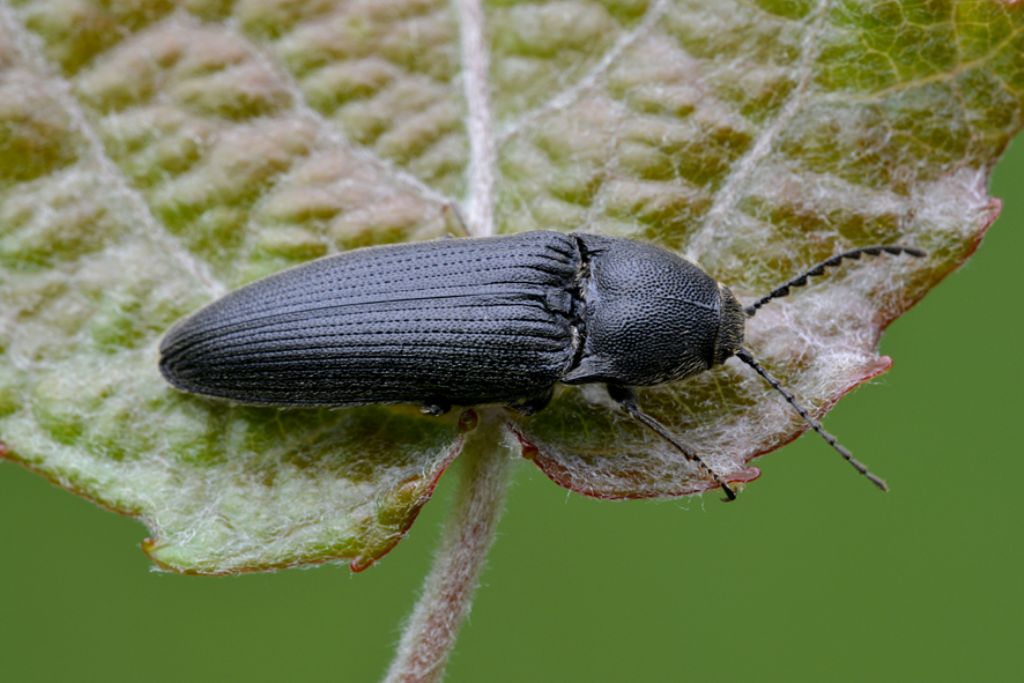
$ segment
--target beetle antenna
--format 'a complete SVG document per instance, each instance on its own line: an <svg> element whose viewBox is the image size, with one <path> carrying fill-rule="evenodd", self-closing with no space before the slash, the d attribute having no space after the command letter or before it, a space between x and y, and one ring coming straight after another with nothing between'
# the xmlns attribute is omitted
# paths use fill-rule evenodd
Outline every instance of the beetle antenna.
<svg viewBox="0 0 1024 683"><path fill-rule="evenodd" d="M697 463L723 490L726 496L726 501L736 500L736 495L732 488L712 469L697 455L691 452L678 441L674 437L668 429L652 417L643 412L637 405L633 391L627 387L608 384L607 390L610 397L625 409L628 414L663 438L680 452L687 460Z"/></svg>
<svg viewBox="0 0 1024 683"><path fill-rule="evenodd" d="M809 277L822 275L825 269L839 265L841 261L848 259L857 260L864 254L875 256L883 254L896 255L905 254L920 258L926 256L926 252L920 249L895 245L887 246L873 246L855 249L841 253L821 262L802 274L788 281L744 309L748 317L753 317L759 308L774 299L787 296L792 288L806 285Z"/></svg>
<svg viewBox="0 0 1024 683"><path fill-rule="evenodd" d="M746 349L740 348L735 354L739 359L751 367L770 385L783 396L786 400L800 415L809 426L816 432L853 467L883 491L888 491L888 487L885 481L872 473L867 467L852 456L851 452L839 443L836 438L822 427L821 423L812 417L806 409L799 404L793 395L781 386L780 382L759 364Z"/></svg>

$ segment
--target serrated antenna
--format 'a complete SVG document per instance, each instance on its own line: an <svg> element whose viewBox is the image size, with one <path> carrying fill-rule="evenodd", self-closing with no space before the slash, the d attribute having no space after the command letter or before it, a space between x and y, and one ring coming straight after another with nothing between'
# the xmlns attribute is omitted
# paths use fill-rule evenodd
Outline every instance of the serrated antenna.
<svg viewBox="0 0 1024 683"><path fill-rule="evenodd" d="M822 275L827 268L838 266L843 260L857 260L863 255L877 256L882 254L897 255L904 254L920 258L926 256L926 252L917 248L907 247L897 245L881 246L877 245L850 250L836 255L815 265L807 271L776 288L772 292L744 308L748 317L753 317L759 308L774 299L785 297L789 294L792 288L807 285L808 278Z"/></svg>

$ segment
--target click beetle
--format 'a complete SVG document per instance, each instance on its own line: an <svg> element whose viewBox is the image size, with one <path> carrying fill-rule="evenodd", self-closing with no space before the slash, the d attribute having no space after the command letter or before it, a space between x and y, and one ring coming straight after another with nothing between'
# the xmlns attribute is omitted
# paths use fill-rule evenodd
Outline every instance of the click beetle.
<svg viewBox="0 0 1024 683"><path fill-rule="evenodd" d="M692 263L667 250L643 242L584 233L538 231L497 237L453 239L362 248L313 261L241 287L174 325L160 344L160 370L170 383L183 391L245 403L290 407L412 402L437 415L455 405L504 404L529 415L548 404L556 384L600 383L629 415L659 435L721 486L730 501L736 496L727 483L661 424L640 409L630 388L683 380L736 357L754 369L797 410L801 417L850 463L883 490L886 485L851 456L743 346L745 321L761 307L845 259L885 253L924 256L920 250L899 246L874 246L841 253L819 264L744 308L730 290Z"/></svg>

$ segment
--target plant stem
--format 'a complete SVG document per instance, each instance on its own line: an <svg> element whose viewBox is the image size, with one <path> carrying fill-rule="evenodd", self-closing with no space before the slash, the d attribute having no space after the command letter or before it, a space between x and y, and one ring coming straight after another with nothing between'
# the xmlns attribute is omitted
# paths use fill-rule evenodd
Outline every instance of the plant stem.
<svg viewBox="0 0 1024 683"><path fill-rule="evenodd" d="M407 623L395 656L384 683L427 683L440 680L460 626L467 613L502 510L512 458L512 449L507 443L503 415L496 409L481 411L478 427L469 437L460 459L463 463L457 500L447 524L432 568L424 583L423 592ZM489 62L482 0L455 0L455 10L459 23L463 81L467 112L466 126L470 150L466 212L470 230L476 238L494 235L494 210L496 174L496 156L488 84Z"/></svg>
<svg viewBox="0 0 1024 683"><path fill-rule="evenodd" d="M502 511L512 459L504 431L502 415L496 410L480 411L480 424L469 438L460 458L463 462L457 497L430 572L425 580L422 593L406 625L394 659L385 679L385 683L427 683L440 680L463 619L468 614L474 592Z"/></svg>

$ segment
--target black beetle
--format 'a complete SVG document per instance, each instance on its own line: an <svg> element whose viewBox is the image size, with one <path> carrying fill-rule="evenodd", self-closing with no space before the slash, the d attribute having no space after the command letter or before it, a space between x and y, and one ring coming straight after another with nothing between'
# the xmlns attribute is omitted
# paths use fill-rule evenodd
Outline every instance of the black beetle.
<svg viewBox="0 0 1024 683"><path fill-rule="evenodd" d="M529 414L548 404L556 384L602 383L626 411L704 469L732 500L732 489L663 426L638 408L630 387L655 385L696 375L735 356L752 367L789 401L806 421L863 474L884 490L885 484L858 462L742 348L745 320L764 304L845 259L884 253L924 256L920 250L897 246L875 246L842 253L818 265L744 309L729 290L692 263L664 249L638 241L587 234L538 231L499 237L443 240L358 249L298 266L238 289L176 324L161 341L160 369L168 381L180 390L252 404L284 406L343 406L376 403L414 403L437 415L454 405L504 404Z"/></svg>

